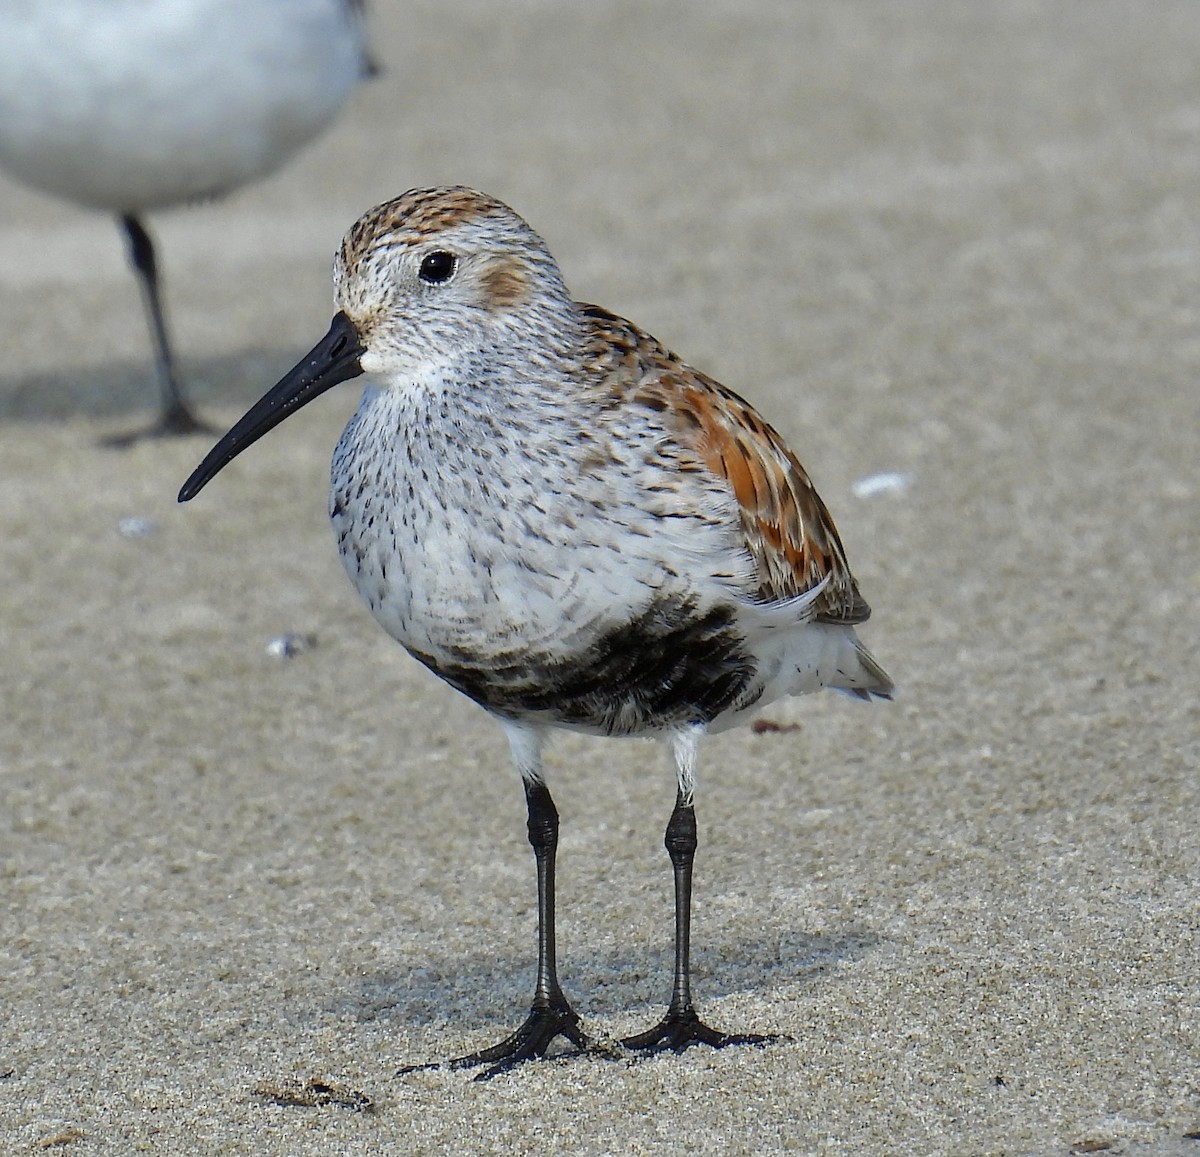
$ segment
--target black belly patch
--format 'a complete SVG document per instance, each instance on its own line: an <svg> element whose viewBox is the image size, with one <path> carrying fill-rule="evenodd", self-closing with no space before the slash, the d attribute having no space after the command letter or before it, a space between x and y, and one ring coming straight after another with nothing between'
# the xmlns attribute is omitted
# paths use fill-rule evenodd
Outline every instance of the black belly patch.
<svg viewBox="0 0 1200 1157"><path fill-rule="evenodd" d="M676 598L657 601L635 619L600 636L587 650L569 660L553 659L541 652L497 654L478 661L464 654L447 661L413 651L412 655L457 689L495 714L513 719L545 714L554 722L615 735L688 724L708 723L733 705L748 706L762 691L753 687L757 669L733 623L733 609L719 606L699 615L688 601Z"/></svg>

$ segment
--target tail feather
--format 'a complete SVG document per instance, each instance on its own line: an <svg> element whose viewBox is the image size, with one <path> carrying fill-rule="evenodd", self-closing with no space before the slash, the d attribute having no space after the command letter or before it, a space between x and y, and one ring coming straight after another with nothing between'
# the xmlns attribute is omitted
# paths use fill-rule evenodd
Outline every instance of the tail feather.
<svg viewBox="0 0 1200 1157"><path fill-rule="evenodd" d="M871 678L872 684L861 689L871 696L891 700L895 689L895 684L871 653L856 639L856 647L860 663L863 669Z"/></svg>
<svg viewBox="0 0 1200 1157"><path fill-rule="evenodd" d="M892 700L895 689L894 683L874 657L855 636L852 640L857 669L848 672L839 666L839 673L845 677L845 682L832 684L833 688L868 702L873 698Z"/></svg>

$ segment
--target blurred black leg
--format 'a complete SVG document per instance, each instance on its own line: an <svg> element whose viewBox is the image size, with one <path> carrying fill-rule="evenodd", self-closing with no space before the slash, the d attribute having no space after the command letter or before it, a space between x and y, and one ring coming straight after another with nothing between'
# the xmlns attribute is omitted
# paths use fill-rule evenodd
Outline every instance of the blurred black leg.
<svg viewBox="0 0 1200 1157"><path fill-rule="evenodd" d="M216 432L195 417L184 401L172 355L162 306L156 258L152 239L140 220L132 214L122 214L119 220L127 239L129 258L137 276L154 349L156 368L162 396L160 418L156 425L142 432L116 436L107 440L109 445L124 446L145 437L158 437Z"/></svg>

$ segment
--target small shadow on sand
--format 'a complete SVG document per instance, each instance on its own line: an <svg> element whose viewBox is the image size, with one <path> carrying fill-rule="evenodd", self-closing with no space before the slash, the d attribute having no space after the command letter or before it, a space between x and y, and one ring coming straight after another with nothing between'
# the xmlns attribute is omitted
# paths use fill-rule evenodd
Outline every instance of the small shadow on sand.
<svg viewBox="0 0 1200 1157"><path fill-rule="evenodd" d="M132 422L153 420L159 404L159 387L149 355L145 361L99 365L15 376L0 375L0 423L60 421L75 418ZM292 350L251 350L198 360L182 359L180 370L185 396L202 415L206 408L248 406L280 378L306 352L299 348Z"/></svg>
<svg viewBox="0 0 1200 1157"><path fill-rule="evenodd" d="M374 973L363 977L357 997L333 1001L327 1010L363 1020L393 1020L416 1026L458 1019L482 1027L501 1026L526 1007L532 995L536 962L532 942L528 958L499 957L481 950L455 957L436 951L409 972ZM843 962L860 959L878 943L877 935L848 933L838 938L795 936L752 944L716 941L692 946L693 987L698 1006L735 993L772 991L788 985L819 983L819 976ZM586 948L578 954L560 952L559 971L564 990L583 1018L646 1010L655 1012L670 994L673 952L635 949L616 955L586 956Z"/></svg>

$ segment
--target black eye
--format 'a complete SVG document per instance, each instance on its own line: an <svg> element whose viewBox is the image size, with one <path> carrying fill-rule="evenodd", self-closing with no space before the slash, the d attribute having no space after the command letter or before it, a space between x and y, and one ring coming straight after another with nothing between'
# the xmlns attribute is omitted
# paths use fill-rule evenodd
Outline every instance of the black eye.
<svg viewBox="0 0 1200 1157"><path fill-rule="evenodd" d="M449 280L456 270L457 260L451 253L439 250L429 254L422 260L419 271L419 278L428 284L440 284Z"/></svg>

